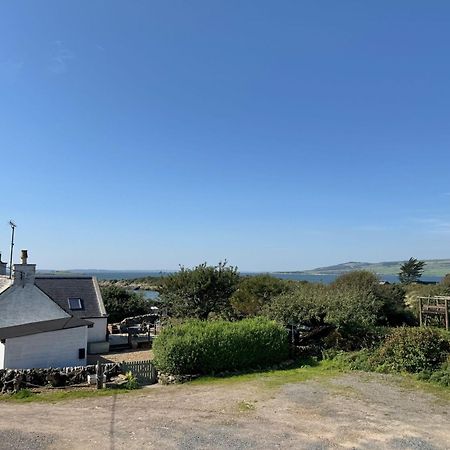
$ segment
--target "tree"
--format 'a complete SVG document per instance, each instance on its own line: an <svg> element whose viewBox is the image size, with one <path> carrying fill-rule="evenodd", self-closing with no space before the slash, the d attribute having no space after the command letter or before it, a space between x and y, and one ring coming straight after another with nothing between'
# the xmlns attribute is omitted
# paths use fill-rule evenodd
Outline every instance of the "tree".
<svg viewBox="0 0 450 450"><path fill-rule="evenodd" d="M376 321L377 325L381 325L398 326L404 324L411 324L415 322L411 310L407 308L405 301L405 292L404 287L399 285L381 284L377 275L369 271L360 270L350 272L342 275L333 282L332 286L341 290L358 290L358 291L372 294L377 299L377 304L381 306L378 312L378 316Z"/></svg>
<svg viewBox="0 0 450 450"><path fill-rule="evenodd" d="M417 282L423 274L424 268L426 264L424 261L420 261L412 257L408 261L401 265L399 275L399 281L403 284L409 284L413 282Z"/></svg>
<svg viewBox="0 0 450 450"><path fill-rule="evenodd" d="M450 288L450 274L446 274L442 279L440 283L443 286L447 288Z"/></svg>
<svg viewBox="0 0 450 450"><path fill-rule="evenodd" d="M108 323L114 323L119 322L128 317L151 313L150 307L151 303L144 298L142 294L138 294L127 290L118 286L109 286L101 288L102 297L104 302L105 308L108 314Z"/></svg>
<svg viewBox="0 0 450 450"><path fill-rule="evenodd" d="M266 274L262 275L249 276L242 279L237 289L231 297L231 305L238 316L245 317L255 316L261 313L262 308L267 304L271 302L273 298L288 290L289 286L288 282Z"/></svg>
<svg viewBox="0 0 450 450"><path fill-rule="evenodd" d="M168 316L184 318L190 317L205 320L212 314L228 317L232 311L230 303L230 298L236 289L240 278L236 267L227 266L227 262L221 262L216 266L209 266L205 263L199 265L192 269L181 267L180 271L164 278L160 290L161 307L166 308Z"/></svg>
<svg viewBox="0 0 450 450"><path fill-rule="evenodd" d="M337 288L352 288L366 290L370 290L379 284L379 280L378 276L374 273L366 270L356 270L346 273L345 273L336 278L332 285Z"/></svg>

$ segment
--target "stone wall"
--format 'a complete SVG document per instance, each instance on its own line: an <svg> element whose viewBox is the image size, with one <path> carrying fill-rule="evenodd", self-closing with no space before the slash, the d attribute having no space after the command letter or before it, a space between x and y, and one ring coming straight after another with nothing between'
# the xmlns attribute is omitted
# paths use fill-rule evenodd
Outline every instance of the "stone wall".
<svg viewBox="0 0 450 450"><path fill-rule="evenodd" d="M96 365L60 368L32 369L0 369L0 392L5 393L16 392L21 389L49 386L56 387L70 386L87 383L88 374L96 374ZM102 364L103 371L106 376L107 381L122 372L122 368L120 363L111 363L107 364Z"/></svg>

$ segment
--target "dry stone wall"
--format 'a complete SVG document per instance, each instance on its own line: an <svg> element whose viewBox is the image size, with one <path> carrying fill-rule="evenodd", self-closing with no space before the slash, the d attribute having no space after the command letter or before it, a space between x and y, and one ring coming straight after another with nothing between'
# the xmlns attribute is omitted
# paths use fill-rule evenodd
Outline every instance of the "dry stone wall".
<svg viewBox="0 0 450 450"><path fill-rule="evenodd" d="M0 393L7 393L16 392L21 389L48 386L57 387L70 386L87 383L88 375L92 375L96 373L96 365L60 368L30 369L0 369ZM106 376L107 381L122 372L122 368L120 363L111 363L107 364L102 364L103 372Z"/></svg>

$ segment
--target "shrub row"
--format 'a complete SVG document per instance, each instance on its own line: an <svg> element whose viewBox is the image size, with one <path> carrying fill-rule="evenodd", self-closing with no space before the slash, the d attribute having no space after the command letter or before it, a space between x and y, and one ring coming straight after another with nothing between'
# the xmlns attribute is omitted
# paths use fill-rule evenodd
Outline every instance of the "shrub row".
<svg viewBox="0 0 450 450"><path fill-rule="evenodd" d="M433 381L445 386L450 386L450 333L434 328L403 327L393 329L379 347L371 350L367 349L351 353L340 352L336 355L331 352L325 356L332 357L337 365L354 370L359 370L385 372L407 372L417 374L420 379Z"/></svg>
<svg viewBox="0 0 450 450"><path fill-rule="evenodd" d="M181 324L169 326L163 330L154 344L155 365L162 372L176 375L191 374L212 374L227 371L235 371L245 369L263 367L279 363L287 359L289 354L288 333L282 325L264 318L256 318L243 320L238 322L189 320Z"/></svg>

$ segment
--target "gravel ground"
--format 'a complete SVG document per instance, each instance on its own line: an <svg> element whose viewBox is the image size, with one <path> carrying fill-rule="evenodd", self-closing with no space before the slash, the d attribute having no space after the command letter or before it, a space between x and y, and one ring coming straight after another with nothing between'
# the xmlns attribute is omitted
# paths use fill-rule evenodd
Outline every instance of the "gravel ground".
<svg viewBox="0 0 450 450"><path fill-rule="evenodd" d="M421 391L406 389L397 382L397 378L378 374L353 373L331 378L289 384L276 388L269 388L257 381L170 386L153 386L130 394L53 403L5 403L1 404L0 425L0 449L140 449L144 448L183 449L266 449L286 447L306 449L356 448L361 449L450 449L450 402Z"/></svg>
<svg viewBox="0 0 450 450"><path fill-rule="evenodd" d="M122 351L99 355L88 355L88 364L95 364L98 360L103 363L113 362L134 361L141 361L146 360L153 359L153 351L150 349L138 349L134 350L128 349Z"/></svg>
<svg viewBox="0 0 450 450"><path fill-rule="evenodd" d="M55 441L55 437L40 433L31 433L20 431L16 429L6 429L4 430L0 430L0 448L5 450L22 449L37 449L35 450L47 449L51 447Z"/></svg>

